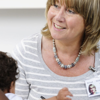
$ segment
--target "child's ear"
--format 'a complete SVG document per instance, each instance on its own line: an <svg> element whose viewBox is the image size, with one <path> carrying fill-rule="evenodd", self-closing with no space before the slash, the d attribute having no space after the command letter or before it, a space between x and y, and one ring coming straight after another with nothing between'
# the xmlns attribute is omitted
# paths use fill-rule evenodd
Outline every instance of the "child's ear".
<svg viewBox="0 0 100 100"><path fill-rule="evenodd" d="M11 82L11 84L9 92L11 93L15 93L15 82Z"/></svg>

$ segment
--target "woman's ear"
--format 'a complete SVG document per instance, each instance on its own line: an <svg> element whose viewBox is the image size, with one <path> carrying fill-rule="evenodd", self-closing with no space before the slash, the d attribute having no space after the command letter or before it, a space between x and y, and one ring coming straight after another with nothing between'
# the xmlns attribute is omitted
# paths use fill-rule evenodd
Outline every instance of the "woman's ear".
<svg viewBox="0 0 100 100"><path fill-rule="evenodd" d="M11 84L9 92L11 93L15 93L15 82L11 82Z"/></svg>

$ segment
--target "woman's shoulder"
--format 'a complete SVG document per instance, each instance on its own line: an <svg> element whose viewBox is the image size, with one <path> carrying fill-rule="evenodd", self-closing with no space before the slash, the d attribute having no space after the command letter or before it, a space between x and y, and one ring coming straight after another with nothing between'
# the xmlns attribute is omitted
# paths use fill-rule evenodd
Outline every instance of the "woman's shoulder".
<svg viewBox="0 0 100 100"><path fill-rule="evenodd" d="M41 33L37 33L33 34L30 36L22 39L20 43L18 43L14 49L13 48L12 55L19 55L17 56L23 55L27 55L27 52L34 53L36 53L37 47L39 40L41 37L42 36Z"/></svg>
<svg viewBox="0 0 100 100"><path fill-rule="evenodd" d="M39 39L37 38L41 37L41 33L34 33L36 34L32 34L32 35L22 39L21 42L16 45L17 47L23 49L21 48L25 49L25 47L29 47L30 46L34 47L34 46L38 41Z"/></svg>
<svg viewBox="0 0 100 100"><path fill-rule="evenodd" d="M37 38L41 36L41 33L35 33L27 37L22 39L22 42L35 41L37 41Z"/></svg>

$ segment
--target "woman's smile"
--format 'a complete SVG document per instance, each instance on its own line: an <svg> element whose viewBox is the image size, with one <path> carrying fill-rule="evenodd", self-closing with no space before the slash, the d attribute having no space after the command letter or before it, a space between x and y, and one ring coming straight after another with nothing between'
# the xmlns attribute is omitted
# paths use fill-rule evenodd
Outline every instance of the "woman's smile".
<svg viewBox="0 0 100 100"><path fill-rule="evenodd" d="M66 29L66 27L60 26L54 23L53 25L55 30L58 31L62 31Z"/></svg>

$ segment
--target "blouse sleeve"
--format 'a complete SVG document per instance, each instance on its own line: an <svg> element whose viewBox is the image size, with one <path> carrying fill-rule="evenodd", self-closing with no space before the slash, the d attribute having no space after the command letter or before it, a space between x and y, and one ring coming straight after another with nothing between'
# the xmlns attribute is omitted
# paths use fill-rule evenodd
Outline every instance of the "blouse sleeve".
<svg viewBox="0 0 100 100"><path fill-rule="evenodd" d="M25 50L23 46L22 45L22 44L19 45L17 45L15 49L12 51L12 56L16 59L18 63L18 69L19 67L18 71L19 73L18 77L17 75L18 79L15 83L15 94L16 94L24 99L28 99L28 97L30 89L29 90L30 85L27 81L24 66L25 68L24 61L25 63L24 58L25 57L21 56L25 54Z"/></svg>

